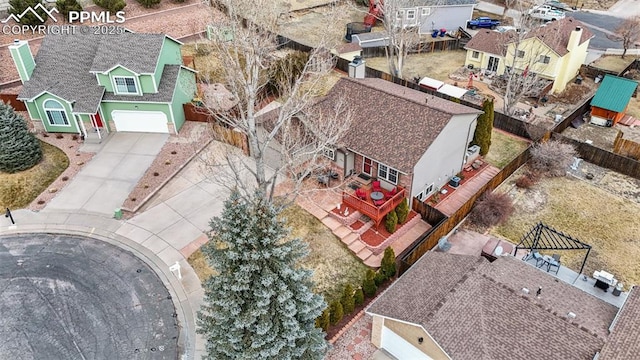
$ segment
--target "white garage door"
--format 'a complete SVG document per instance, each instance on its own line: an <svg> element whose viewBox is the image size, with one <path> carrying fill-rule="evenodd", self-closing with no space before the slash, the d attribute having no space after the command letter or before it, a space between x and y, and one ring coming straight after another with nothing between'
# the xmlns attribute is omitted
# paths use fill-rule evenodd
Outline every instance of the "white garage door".
<svg viewBox="0 0 640 360"><path fill-rule="evenodd" d="M166 116L163 112L155 111L136 111L114 110L111 114L117 131L122 132L139 132L162 133L168 133L168 121Z"/></svg>
<svg viewBox="0 0 640 360"><path fill-rule="evenodd" d="M432 360L432 358L428 356L415 347L391 330L383 326L382 331L382 337L381 346L392 355L399 359L424 360Z"/></svg>

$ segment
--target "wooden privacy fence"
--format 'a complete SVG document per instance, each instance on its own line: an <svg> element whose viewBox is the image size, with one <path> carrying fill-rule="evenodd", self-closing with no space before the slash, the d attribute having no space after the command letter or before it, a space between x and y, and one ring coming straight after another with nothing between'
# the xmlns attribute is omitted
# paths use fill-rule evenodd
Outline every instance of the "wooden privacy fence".
<svg viewBox="0 0 640 360"><path fill-rule="evenodd" d="M183 108L185 113L185 119L189 121L203 122L207 122L211 124L214 135L214 139L234 146L242 150L247 155L249 155L248 139L245 133L236 129L231 128L220 123L216 119L214 114L206 108L197 106L188 102L187 104L183 104Z"/></svg>
<svg viewBox="0 0 640 360"><path fill-rule="evenodd" d="M422 201L420 201L416 198L412 203L412 210L421 215L422 219L432 226L435 226L444 220L446 220L447 216L435 208Z"/></svg>
<svg viewBox="0 0 640 360"><path fill-rule="evenodd" d="M21 101L17 99L18 94L0 94L0 101L10 105L16 111L27 111L25 104Z"/></svg>
<svg viewBox="0 0 640 360"><path fill-rule="evenodd" d="M557 133L553 133L552 138L568 143L574 146L580 157L585 161L635 178L640 180L640 162L631 158L620 155L580 141L569 138Z"/></svg>
<svg viewBox="0 0 640 360"><path fill-rule="evenodd" d="M623 138L623 132L619 131L614 141L613 152L617 154L631 158L635 160L640 160L640 143Z"/></svg>
<svg viewBox="0 0 640 360"><path fill-rule="evenodd" d="M469 213L472 209L476 200L487 191L491 191L501 184L508 177L529 160L530 156L531 146L523 152L506 166L494 177L469 199L451 216L440 221L413 244L399 255L400 260L399 273L401 275L407 270L419 259L438 244L439 239L450 233ZM429 208L429 205L426 204L413 207L415 209ZM414 202L420 201L414 198Z"/></svg>

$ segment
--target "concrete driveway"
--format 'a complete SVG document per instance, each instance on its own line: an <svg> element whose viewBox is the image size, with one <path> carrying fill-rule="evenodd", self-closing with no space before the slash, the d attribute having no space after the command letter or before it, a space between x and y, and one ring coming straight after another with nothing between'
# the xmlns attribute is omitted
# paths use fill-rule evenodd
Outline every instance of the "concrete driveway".
<svg viewBox="0 0 640 360"><path fill-rule="evenodd" d="M43 211L54 211L59 210L72 211L83 211L108 215L113 215L115 209L120 207L128 195L151 164L168 138L169 134L131 133L118 132L110 135L106 142L94 157L73 179L46 207Z"/></svg>

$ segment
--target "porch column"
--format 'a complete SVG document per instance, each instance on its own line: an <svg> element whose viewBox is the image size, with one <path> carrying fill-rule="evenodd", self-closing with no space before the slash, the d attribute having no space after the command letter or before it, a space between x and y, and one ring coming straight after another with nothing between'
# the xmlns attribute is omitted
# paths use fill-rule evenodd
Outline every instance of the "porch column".
<svg viewBox="0 0 640 360"><path fill-rule="evenodd" d="M87 138L87 134L86 129L80 115L78 114L73 114L74 118L75 118L78 125L79 130L79 134L84 137L85 140Z"/></svg>

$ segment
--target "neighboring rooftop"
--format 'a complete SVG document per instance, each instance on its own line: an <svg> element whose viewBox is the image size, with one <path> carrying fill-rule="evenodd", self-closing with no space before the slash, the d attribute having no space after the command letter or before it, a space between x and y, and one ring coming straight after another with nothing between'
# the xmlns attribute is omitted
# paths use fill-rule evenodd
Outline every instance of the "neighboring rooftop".
<svg viewBox="0 0 640 360"><path fill-rule="evenodd" d="M493 264L477 256L456 255L429 251L405 274L368 308L367 312L422 326L452 359L517 359L530 358L569 359L591 359L603 347L608 335L608 328L615 317L618 309L609 304L511 256L499 257ZM535 295L539 287L543 288L539 297Z"/></svg>
<svg viewBox="0 0 640 360"><path fill-rule="evenodd" d="M640 353L640 341L638 341L640 330L640 289L633 287L630 292L628 297L617 318L612 325L611 333L605 345L600 352L599 360L624 360L637 358Z"/></svg>
<svg viewBox="0 0 640 360"><path fill-rule="evenodd" d="M617 112L624 112L629 102L635 91L639 83L634 80L628 79L607 74L604 78L591 102L591 105L604 109Z"/></svg>
<svg viewBox="0 0 640 360"><path fill-rule="evenodd" d="M469 114L481 114L480 110L475 109L377 78L356 79L350 78L341 78L321 101L313 107L319 113L331 113L335 105L348 100L348 108L353 118L353 124L341 140L342 144L352 150L365 155L405 173L411 173L415 165L454 115Z"/></svg>

